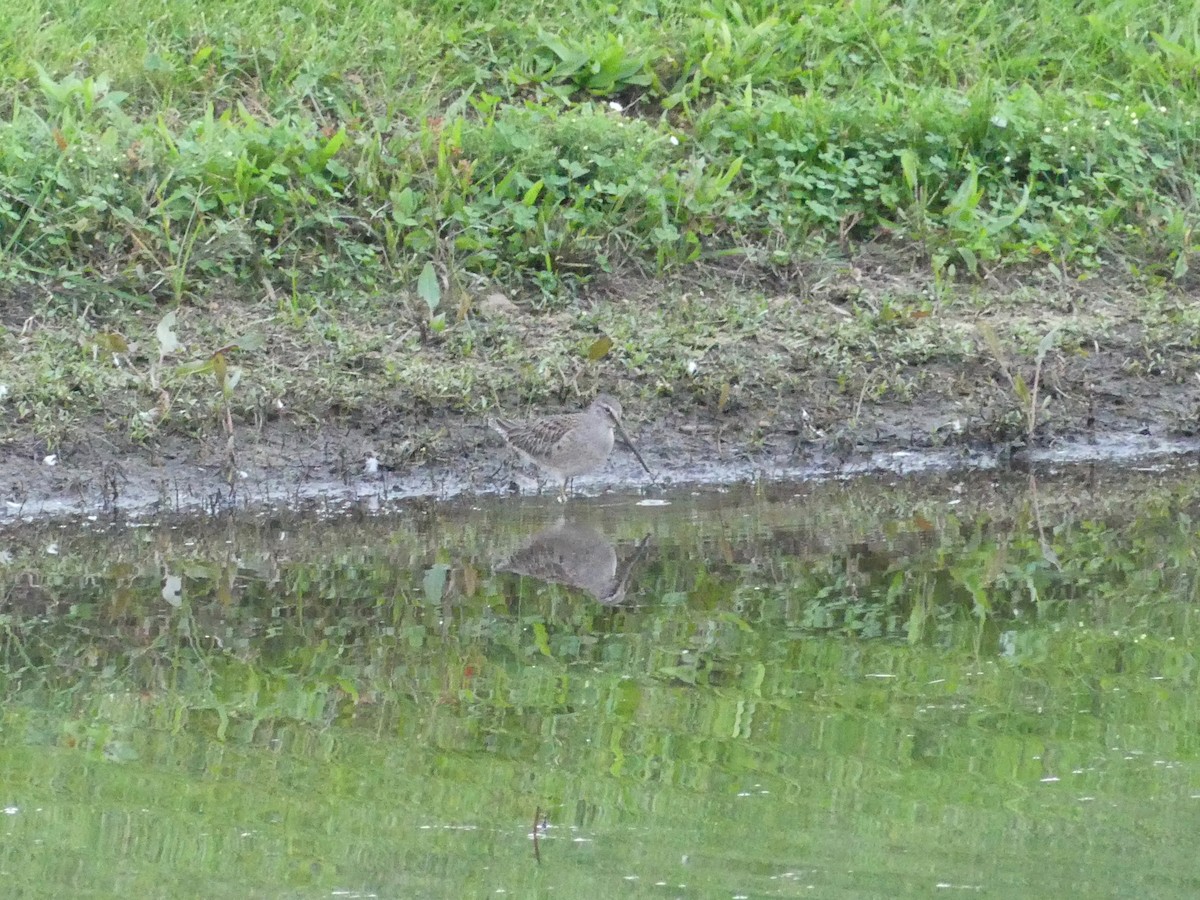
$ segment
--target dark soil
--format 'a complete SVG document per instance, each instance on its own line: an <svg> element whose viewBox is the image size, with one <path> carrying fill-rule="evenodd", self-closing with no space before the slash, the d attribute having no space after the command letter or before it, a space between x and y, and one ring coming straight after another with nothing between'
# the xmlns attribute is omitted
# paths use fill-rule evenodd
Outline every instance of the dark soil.
<svg viewBox="0 0 1200 900"><path fill-rule="evenodd" d="M1195 297L1161 294L1151 302L1143 289L1097 282L1056 287L1052 298L1026 283L984 285L966 301L928 308L929 285L911 272L861 260L852 266L778 284L722 274L725 286L775 298L759 331L741 333L704 358L711 369L732 360L713 382L656 380L652 365L620 370L610 382L577 368L547 392L568 400L538 404L537 410L578 409L596 389L614 390L626 402L628 430L662 484L737 480L758 477L814 477L871 468L986 466L1061 458L1122 458L1193 452L1200 414L1200 340ZM337 402L322 394L320 379L297 377L292 404L284 413L236 414L232 442L213 416L206 429L162 431L136 442L114 427L107 399L102 410L80 403L76 422L51 442L20 420L0 430L0 522L36 516L187 509L210 510L321 497L340 500L360 494L437 497L535 488L535 476L519 468L482 416L442 409L420 383L384 383L379 351L347 379L363 387L359 404L341 383ZM650 309L664 289L660 284L614 281L596 286L590 302ZM554 333L570 335L571 317L531 314L518 304L513 315L533 358ZM586 491L648 484L630 453L617 449L606 471L576 484ZM288 358L288 344L267 336L272 370L302 369L309 357ZM836 333L845 363L837 374L820 365L823 335ZM11 331L37 312L37 305L23 294L5 319ZM498 392L499 406L517 415L527 412L519 396ZM220 322L234 307L215 304L191 315ZM1062 336L1037 364L1038 337L1052 331ZM978 337L984 327L1001 334L1012 357ZM1029 429L1030 392L1037 382L1037 419ZM378 459L379 472L367 471L370 457Z"/></svg>

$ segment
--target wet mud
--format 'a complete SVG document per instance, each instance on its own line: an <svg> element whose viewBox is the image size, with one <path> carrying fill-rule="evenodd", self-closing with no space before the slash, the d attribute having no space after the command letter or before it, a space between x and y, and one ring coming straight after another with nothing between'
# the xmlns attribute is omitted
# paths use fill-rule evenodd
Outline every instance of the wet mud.
<svg viewBox="0 0 1200 900"><path fill-rule="evenodd" d="M6 492L0 511L0 529L32 521L133 516L217 516L245 510L376 503L423 498L431 500L541 493L553 501L558 486L543 481L483 429L467 427L457 437L459 452L454 459L392 467L370 452L363 454L364 436L354 433L324 434L316 444L295 433L264 434L230 461L215 449L199 453L185 442L152 455L65 454L53 459L8 459L0 462L0 478ZM652 483L628 449L618 444L603 471L574 479L574 493L588 497L607 492L640 493L650 500L668 488L763 482L821 481L873 474L905 475L1014 469L1047 470L1082 464L1166 466L1200 461L1200 437L1148 430L1078 434L1027 447L1019 441L995 445L907 446L893 439L847 447L835 441L805 442L788 435L775 435L769 446L758 450L717 442L712 435L673 433L661 427L643 430L636 440L656 477Z"/></svg>

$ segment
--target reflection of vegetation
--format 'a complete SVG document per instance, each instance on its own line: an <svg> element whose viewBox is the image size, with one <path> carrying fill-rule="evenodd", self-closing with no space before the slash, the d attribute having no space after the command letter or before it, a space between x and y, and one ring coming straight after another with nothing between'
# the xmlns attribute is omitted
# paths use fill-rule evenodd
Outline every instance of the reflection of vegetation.
<svg viewBox="0 0 1200 900"><path fill-rule="evenodd" d="M537 506L436 514L411 509L379 521L253 524L95 534L66 531L15 538L0 572L3 769L23 784L18 801L52 810L33 832L88 844L59 803L154 810L189 867L203 858L189 827L212 833L225 879L253 870L261 885L341 885L348 871L393 895L403 884L383 861L398 848L421 861L417 893L445 878L465 878L475 848L448 834L414 839L413 824L482 823L502 871L514 877L529 863L523 837L536 806L552 808L551 822L594 831L642 822L658 834L642 863L650 870L692 843L715 852L729 835L691 829L710 819L777 863L792 850L759 832L766 824L858 835L842 852L884 852L890 840L865 825L880 817L910 831L920 852L971 854L1014 825L1001 808L1029 823L1047 817L1076 838L1075 796L1102 791L1116 804L1183 798L1198 766L1194 719L1197 560L1194 486L1092 485L1108 502L1087 500L1088 484L1073 480L1041 488L1038 511L1018 484L977 485L973 498L949 508L944 484L925 496L875 485L808 487L800 504L791 491L722 507L703 497L674 517L632 507L618 523L605 508L580 504L580 514L626 553L647 530L656 535L627 592L633 605L608 609L565 587L488 571L485 564L548 524ZM915 803L938 807L951 830L903 824ZM1098 809L1088 846L1100 852L1118 831ZM1070 799L1033 791L1048 776L1073 780ZM755 783L767 791L754 813L728 800ZM139 872L153 879L148 834L137 833ZM752 850L731 869L753 884ZM835 853L836 840L811 838L813 855ZM999 853L997 880L1023 878ZM955 810L973 810L976 828L955 827ZM182 591L164 590L164 575L182 577ZM718 885L732 875L715 866L707 875ZM455 858L448 870L433 865L439 852Z"/></svg>
<svg viewBox="0 0 1200 900"><path fill-rule="evenodd" d="M585 592L603 604L614 605L623 603L635 566L645 551L648 537L639 541L631 557L619 562L615 546L594 528L561 519L553 525L536 533L519 549L505 558L497 568L502 570L533 577L549 583L573 587Z"/></svg>

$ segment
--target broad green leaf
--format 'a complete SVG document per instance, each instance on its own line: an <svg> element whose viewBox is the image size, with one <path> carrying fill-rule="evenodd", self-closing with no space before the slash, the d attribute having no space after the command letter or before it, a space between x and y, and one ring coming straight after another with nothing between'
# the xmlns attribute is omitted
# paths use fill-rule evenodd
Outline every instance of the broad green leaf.
<svg viewBox="0 0 1200 900"><path fill-rule="evenodd" d="M219 352L212 355L211 360L213 375L219 387L225 388L228 371L228 365L223 353Z"/></svg>
<svg viewBox="0 0 1200 900"><path fill-rule="evenodd" d="M241 336L231 343L232 346L245 351L252 352L256 352L262 350L265 345L265 338L262 332L255 331Z"/></svg>
<svg viewBox="0 0 1200 900"><path fill-rule="evenodd" d="M432 263L427 261L419 275L417 289L418 295L426 304L431 314L435 311L440 302L441 296L441 290L436 271Z"/></svg>
<svg viewBox="0 0 1200 900"><path fill-rule="evenodd" d="M727 190L734 179L740 173L745 157L739 156L732 162L728 168L716 181L716 189L718 194Z"/></svg>
<svg viewBox="0 0 1200 900"><path fill-rule="evenodd" d="M426 602L432 605L440 603L446 585L450 567L444 563L438 563L429 567L424 576L422 584Z"/></svg>
<svg viewBox="0 0 1200 900"><path fill-rule="evenodd" d="M1005 354L996 331L990 323L984 322L977 323L978 332L991 353L997 360L1001 361L1005 358Z"/></svg>
<svg viewBox="0 0 1200 900"><path fill-rule="evenodd" d="M590 347L587 354L588 361L598 361L607 355L615 344L606 334L597 339Z"/></svg>
<svg viewBox="0 0 1200 900"><path fill-rule="evenodd" d="M113 354L126 354L130 351L127 342L121 334L113 332L103 332L96 335L95 342L101 349Z"/></svg>
<svg viewBox="0 0 1200 900"><path fill-rule="evenodd" d="M1036 359L1039 364L1043 361L1046 355L1052 347L1061 330L1061 327L1056 327L1047 333L1040 341L1037 350Z"/></svg>
<svg viewBox="0 0 1200 900"><path fill-rule="evenodd" d="M988 236L993 236L1008 228L1021 218L1027 209L1031 190L1030 184L1026 183L1023 196L1011 213L997 218L990 223L985 231Z"/></svg>
<svg viewBox="0 0 1200 900"><path fill-rule="evenodd" d="M1015 373L1013 377L1013 388L1019 400L1023 403L1028 404L1031 398L1031 393L1026 383L1020 373Z"/></svg>
<svg viewBox="0 0 1200 900"><path fill-rule="evenodd" d="M536 622L532 624L532 632L535 644L540 652L547 657L553 657L549 644L547 628L543 622Z"/></svg>
<svg viewBox="0 0 1200 900"><path fill-rule="evenodd" d="M198 374L209 374L215 371L215 364L212 358L188 363L175 367L173 371L177 377L186 377Z"/></svg>
<svg viewBox="0 0 1200 900"><path fill-rule="evenodd" d="M525 193L522 200L522 204L527 207L533 206L536 202L539 195L544 187L544 180L538 179Z"/></svg>
<svg viewBox="0 0 1200 900"><path fill-rule="evenodd" d="M1189 272L1188 253L1182 249L1178 254L1173 271L1172 276L1175 281L1181 279Z"/></svg>
<svg viewBox="0 0 1200 900"><path fill-rule="evenodd" d="M904 179L910 191L915 193L917 189L918 179L918 159L916 154L913 150L906 148L900 152L900 160Z"/></svg>

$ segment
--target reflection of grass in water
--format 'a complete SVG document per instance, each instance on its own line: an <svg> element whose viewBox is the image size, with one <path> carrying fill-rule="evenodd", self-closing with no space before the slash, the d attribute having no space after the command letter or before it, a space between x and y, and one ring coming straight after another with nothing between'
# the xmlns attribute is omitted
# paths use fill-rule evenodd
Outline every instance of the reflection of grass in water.
<svg viewBox="0 0 1200 900"><path fill-rule="evenodd" d="M1154 841L1159 894L1172 894L1181 830L1168 830L1195 774L1190 674L1195 619L1188 610L1196 572L1190 484L1099 483L1094 504L1077 476L1038 486L1039 514L1059 563L1048 562L1021 482L976 483L950 508L946 485L808 485L651 510L581 503L573 510L626 551L645 530L655 541L632 590L643 604L609 610L564 589L490 571L490 560L548 522L545 506L517 503L401 514L373 521L262 523L104 536L56 531L57 557L16 550L0 575L8 622L1 671L7 702L0 739L15 831L2 860L17 884L127 884L143 893L227 894L370 886L389 896L556 883L581 894L630 874L712 888L765 889L787 870L829 890L928 890L928 879L1029 887L1030 881L1126 884L1138 840ZM540 869L534 869L527 833L536 807L552 810ZM163 569L185 576L180 605L165 604L159 588ZM447 566L440 595L429 596L426 572ZM1027 864L1054 854L1061 864L1042 871ZM1124 823L1133 812L1144 825L1131 835ZM1080 807L1084 795L1103 795L1106 803ZM70 860L50 847L86 848Z"/></svg>

